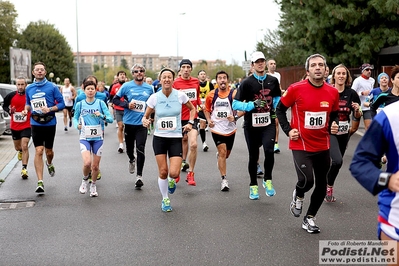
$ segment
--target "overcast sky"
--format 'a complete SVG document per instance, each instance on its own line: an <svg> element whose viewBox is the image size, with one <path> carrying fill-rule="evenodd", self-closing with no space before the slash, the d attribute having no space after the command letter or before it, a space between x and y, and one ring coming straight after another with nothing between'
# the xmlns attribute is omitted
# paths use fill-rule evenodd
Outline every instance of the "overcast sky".
<svg viewBox="0 0 399 266"><path fill-rule="evenodd" d="M185 0L166 1L160 0L148 0L143 2L128 0L99 1L87 0L77 0L77 9L75 0L10 0L14 5L18 14L17 22L23 30L31 22L42 20L54 25L67 40L73 51L77 52L77 43L79 43L79 52L94 52L99 51L108 52L117 51L132 52L138 54L148 53L163 56L183 56L192 60L210 60L221 59L230 64L233 59L240 64L244 59L244 51L247 51L248 61L255 47L256 41L261 39L267 29L275 30L278 26L280 10L273 0L236 1L210 0L195 1ZM76 20L76 10L78 10L78 20ZM78 35L77 32L76 21L78 21Z"/></svg>

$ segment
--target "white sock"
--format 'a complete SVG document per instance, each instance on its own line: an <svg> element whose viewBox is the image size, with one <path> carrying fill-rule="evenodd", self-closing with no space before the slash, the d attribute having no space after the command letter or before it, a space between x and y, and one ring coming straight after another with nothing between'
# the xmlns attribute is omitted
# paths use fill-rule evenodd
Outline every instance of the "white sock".
<svg viewBox="0 0 399 266"><path fill-rule="evenodd" d="M120 143L119 145L120 146L118 147L123 149L123 143Z"/></svg>
<svg viewBox="0 0 399 266"><path fill-rule="evenodd" d="M165 179L158 178L158 183L160 191L162 195L163 199L168 198L168 181L169 180Z"/></svg>

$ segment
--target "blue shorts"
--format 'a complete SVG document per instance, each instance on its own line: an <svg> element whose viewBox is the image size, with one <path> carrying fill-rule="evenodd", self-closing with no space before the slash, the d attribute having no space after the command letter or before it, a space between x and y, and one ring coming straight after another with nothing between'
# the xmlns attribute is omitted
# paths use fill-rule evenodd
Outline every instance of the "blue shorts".
<svg viewBox="0 0 399 266"><path fill-rule="evenodd" d="M81 153L85 151L89 151L98 156L100 156L102 155L103 147L103 140L99 140L89 141L82 139L80 141L80 149Z"/></svg>

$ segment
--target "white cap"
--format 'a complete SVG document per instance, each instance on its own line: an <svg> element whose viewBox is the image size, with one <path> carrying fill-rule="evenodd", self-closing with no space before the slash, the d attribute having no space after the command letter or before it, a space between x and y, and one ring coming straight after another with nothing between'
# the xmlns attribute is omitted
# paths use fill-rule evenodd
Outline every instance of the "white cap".
<svg viewBox="0 0 399 266"><path fill-rule="evenodd" d="M253 53L251 58L251 62L256 62L256 60L261 59L267 60L266 59L264 55L262 52L257 51Z"/></svg>
<svg viewBox="0 0 399 266"><path fill-rule="evenodd" d="M216 84L217 83L215 79L212 79L211 83L214 84Z"/></svg>

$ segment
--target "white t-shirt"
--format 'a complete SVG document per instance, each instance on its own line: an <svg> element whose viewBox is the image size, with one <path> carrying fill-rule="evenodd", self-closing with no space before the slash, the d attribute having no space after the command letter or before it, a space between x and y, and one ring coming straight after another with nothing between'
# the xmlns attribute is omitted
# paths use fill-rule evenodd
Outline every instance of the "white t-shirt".
<svg viewBox="0 0 399 266"><path fill-rule="evenodd" d="M373 89L375 81L374 78L370 77L369 79L366 79L361 76L358 76L353 82L352 87L356 92L358 94L361 101L361 109L364 111L370 110L370 107L368 107L364 106L364 103L368 101L369 97L368 95L361 95L361 92L368 90L370 91Z"/></svg>
<svg viewBox="0 0 399 266"><path fill-rule="evenodd" d="M279 72L269 73L271 72L267 73L272 76L277 78L280 85L281 81L281 76Z"/></svg>

